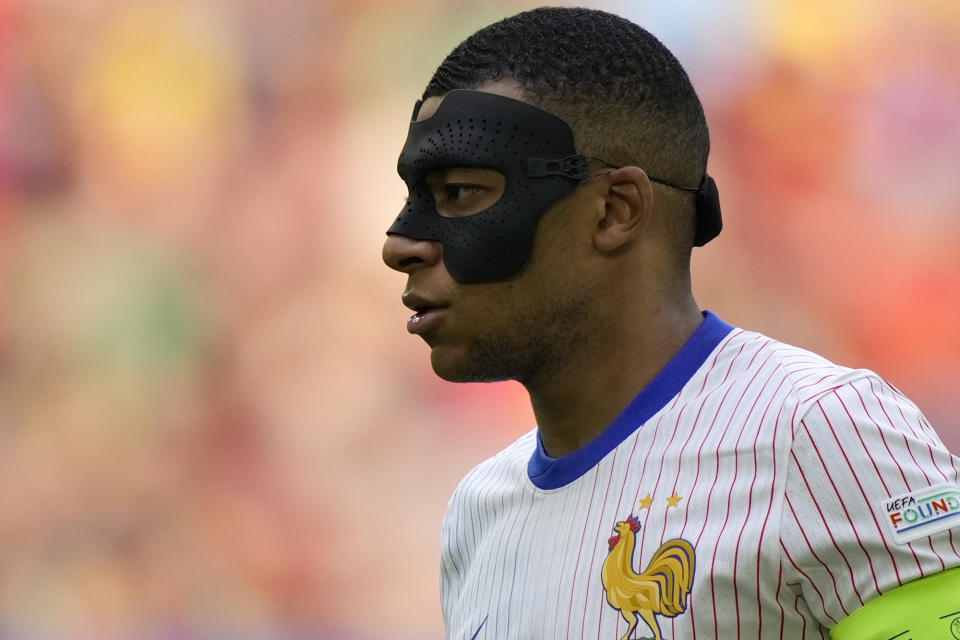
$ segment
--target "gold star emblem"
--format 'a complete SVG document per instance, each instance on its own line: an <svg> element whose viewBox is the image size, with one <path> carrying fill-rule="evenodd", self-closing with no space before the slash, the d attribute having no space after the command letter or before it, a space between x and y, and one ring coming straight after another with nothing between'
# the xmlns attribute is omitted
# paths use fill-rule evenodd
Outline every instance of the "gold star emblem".
<svg viewBox="0 0 960 640"><path fill-rule="evenodd" d="M639 509L649 508L652 504L653 500L649 493L639 501Z"/></svg>
<svg viewBox="0 0 960 640"><path fill-rule="evenodd" d="M667 499L667 507L676 507L683 498L682 496L678 496L674 490L674 494Z"/></svg>

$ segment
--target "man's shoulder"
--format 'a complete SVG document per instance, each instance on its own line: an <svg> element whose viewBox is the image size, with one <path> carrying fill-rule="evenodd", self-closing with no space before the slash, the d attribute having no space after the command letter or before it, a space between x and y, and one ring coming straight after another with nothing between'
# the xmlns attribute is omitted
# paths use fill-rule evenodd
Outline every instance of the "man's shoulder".
<svg viewBox="0 0 960 640"><path fill-rule="evenodd" d="M783 384L791 391L790 395L795 406L801 412L821 397L836 389L871 378L881 384L886 384L878 375L869 369L848 367L836 363L813 351L789 344L755 331L737 330L725 344L718 360L718 365L727 367L731 374L741 377L747 375L756 375L763 370L771 371L783 378Z"/></svg>
<svg viewBox="0 0 960 640"><path fill-rule="evenodd" d="M776 372L770 377L781 376L790 393L784 396L784 407L791 418L794 431L802 424L805 431L837 431L832 437L853 437L864 428L876 428L879 424L883 429L925 434L934 445L939 442L917 406L893 385L871 369L842 366L812 351L785 343L757 332L739 331L724 348L728 362L740 359L740 364L728 364L731 370L739 370L740 376L755 375L760 369L771 368Z"/></svg>

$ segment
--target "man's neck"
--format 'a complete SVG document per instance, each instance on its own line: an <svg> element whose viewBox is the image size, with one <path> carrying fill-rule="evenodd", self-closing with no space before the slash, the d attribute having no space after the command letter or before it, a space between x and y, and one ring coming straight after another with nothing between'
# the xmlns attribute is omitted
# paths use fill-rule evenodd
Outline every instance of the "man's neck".
<svg viewBox="0 0 960 640"><path fill-rule="evenodd" d="M704 318L691 296L687 302L669 309L660 308L642 317L633 316L615 335L602 336L581 348L566 361L562 371L552 371L547 379L526 384L542 441L548 455L558 457L571 453L587 444L609 426L630 402L682 348L699 326Z"/></svg>

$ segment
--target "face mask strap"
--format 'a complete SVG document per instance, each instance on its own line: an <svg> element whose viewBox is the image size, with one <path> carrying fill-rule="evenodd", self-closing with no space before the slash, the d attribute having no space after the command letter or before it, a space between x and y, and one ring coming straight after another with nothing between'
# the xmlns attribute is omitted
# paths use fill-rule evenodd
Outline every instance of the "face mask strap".
<svg viewBox="0 0 960 640"><path fill-rule="evenodd" d="M527 159L526 175L531 178L538 178L556 175L576 180L581 180L589 177L588 168L588 157L578 153L561 158L553 159L534 157Z"/></svg>
<svg viewBox="0 0 960 640"><path fill-rule="evenodd" d="M722 228L722 220L718 190L715 182L712 177L705 173L699 187L695 188L687 186L678 185L672 182L653 176L647 175L650 180L675 189L695 194L696 227L693 245L698 247L702 246L717 236Z"/></svg>
<svg viewBox="0 0 960 640"><path fill-rule="evenodd" d="M712 177L705 173L700 186L696 193L695 205L696 211L696 228L694 240L694 246L701 247L718 235L722 229L722 218L718 190L715 182Z"/></svg>
<svg viewBox="0 0 960 640"><path fill-rule="evenodd" d="M695 194L696 230L693 244L698 247L704 245L718 235L722 228L722 219L717 186L712 177L705 173L699 187L691 187L677 184L671 181L648 174L649 180L677 190ZM621 167L607 162L598 158L586 157L585 159L600 163L613 170Z"/></svg>

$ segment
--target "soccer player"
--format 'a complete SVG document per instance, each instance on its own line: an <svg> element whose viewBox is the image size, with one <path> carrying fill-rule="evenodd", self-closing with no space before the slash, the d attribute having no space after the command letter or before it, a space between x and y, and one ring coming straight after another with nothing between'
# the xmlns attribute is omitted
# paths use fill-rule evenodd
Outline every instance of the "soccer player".
<svg viewBox="0 0 960 640"><path fill-rule="evenodd" d="M442 530L441 596L448 638L459 640L533 638L819 638L960 637L960 467L915 405L873 372L846 368L700 311L690 289L690 250L713 239L722 229L718 192L706 171L709 137L701 104L678 60L654 37L637 25L606 12L544 7L489 25L463 42L440 65L415 108L397 169L410 190L407 204L388 231L382 254L389 267L408 275L402 302L414 311L407 328L429 344L434 371L447 381L519 380L528 390L538 427L471 471L454 492Z"/></svg>

